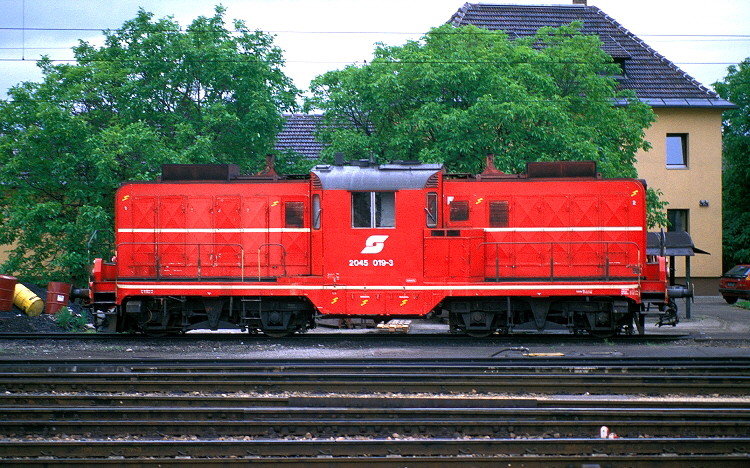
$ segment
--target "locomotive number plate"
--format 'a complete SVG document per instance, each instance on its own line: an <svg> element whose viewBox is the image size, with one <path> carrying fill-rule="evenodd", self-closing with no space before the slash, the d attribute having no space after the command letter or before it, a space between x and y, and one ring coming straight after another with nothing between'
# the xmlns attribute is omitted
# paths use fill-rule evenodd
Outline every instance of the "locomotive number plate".
<svg viewBox="0 0 750 468"><path fill-rule="evenodd" d="M371 260L365 259L351 259L348 261L350 267L367 267L371 266L376 267L390 267L394 266L394 259L375 259Z"/></svg>

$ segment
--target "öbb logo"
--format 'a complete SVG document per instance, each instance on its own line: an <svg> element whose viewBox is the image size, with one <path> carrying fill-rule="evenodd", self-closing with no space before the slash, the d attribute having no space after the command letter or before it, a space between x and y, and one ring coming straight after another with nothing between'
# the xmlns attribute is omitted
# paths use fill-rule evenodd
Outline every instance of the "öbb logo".
<svg viewBox="0 0 750 468"><path fill-rule="evenodd" d="M385 241L390 236L386 235L372 235L366 240L366 244L365 248L360 252L363 254L375 254L379 253L383 250Z"/></svg>

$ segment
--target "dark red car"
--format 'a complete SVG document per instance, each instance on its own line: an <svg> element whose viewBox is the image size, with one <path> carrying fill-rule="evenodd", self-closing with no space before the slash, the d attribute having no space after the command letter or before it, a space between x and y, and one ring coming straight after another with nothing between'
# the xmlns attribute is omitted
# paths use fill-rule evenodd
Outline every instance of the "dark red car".
<svg viewBox="0 0 750 468"><path fill-rule="evenodd" d="M750 281L748 277L750 274L750 265L746 264L737 265L732 268L723 275L720 280L719 291L727 303L733 304L739 299L750 299Z"/></svg>

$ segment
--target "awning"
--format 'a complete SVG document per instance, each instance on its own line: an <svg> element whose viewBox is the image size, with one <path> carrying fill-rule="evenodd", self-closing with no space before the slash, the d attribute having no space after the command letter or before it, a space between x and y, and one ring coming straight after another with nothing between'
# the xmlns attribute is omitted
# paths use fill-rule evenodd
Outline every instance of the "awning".
<svg viewBox="0 0 750 468"><path fill-rule="evenodd" d="M684 231L671 231L663 232L647 232L647 255L682 256L693 256L696 254L705 254L710 255L710 253L702 250L695 247L689 234ZM663 240L663 254L661 246L663 235Z"/></svg>

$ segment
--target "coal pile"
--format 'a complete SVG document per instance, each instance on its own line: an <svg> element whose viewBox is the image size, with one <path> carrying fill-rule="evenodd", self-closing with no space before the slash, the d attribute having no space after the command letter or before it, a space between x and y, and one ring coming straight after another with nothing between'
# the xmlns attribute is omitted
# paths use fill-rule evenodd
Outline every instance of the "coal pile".
<svg viewBox="0 0 750 468"><path fill-rule="evenodd" d="M14 307L14 312L0 312L0 333L53 333L65 331L58 326L53 315L44 314L34 317L28 316L18 310Z"/></svg>

